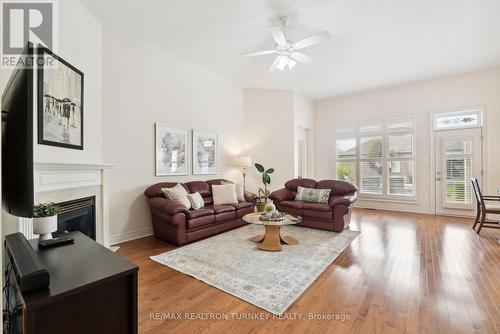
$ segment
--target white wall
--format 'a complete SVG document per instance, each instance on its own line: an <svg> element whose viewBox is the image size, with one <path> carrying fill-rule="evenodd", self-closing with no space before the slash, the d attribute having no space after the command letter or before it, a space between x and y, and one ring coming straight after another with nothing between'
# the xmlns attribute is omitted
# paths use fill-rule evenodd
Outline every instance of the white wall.
<svg viewBox="0 0 500 334"><path fill-rule="evenodd" d="M101 163L103 158L102 143L103 139L102 132L102 30L101 26L83 4L77 0L66 0L57 2L58 25L59 29L55 31L58 48L56 54L77 68L84 73L84 151L44 145L38 145L36 120L37 114L35 108L35 124L34 128L35 148L35 162L91 163ZM0 87L2 93L10 77L12 71L2 69Z"/></svg>
<svg viewBox="0 0 500 334"><path fill-rule="evenodd" d="M35 162L95 163L101 163L103 158L103 130L102 123L103 117L102 80L102 27L82 3L77 0L57 1L59 18L58 23L59 28L56 32L58 41L58 55L84 73L84 151L43 145L35 145ZM37 130L35 126L35 138L37 138Z"/></svg>
<svg viewBox="0 0 500 334"><path fill-rule="evenodd" d="M244 89L244 125L245 153L251 155L253 162L261 163L266 168L274 168L275 172L271 177L270 191L281 188L286 181L294 177L294 96L292 91L284 90L254 89ZM261 186L261 178L253 166L247 175L247 190L254 192Z"/></svg>
<svg viewBox="0 0 500 334"><path fill-rule="evenodd" d="M500 143L500 132L497 128L500 124L500 68L474 72L390 88L364 92L315 102L316 117L315 122L315 145L316 149L315 170L317 178L332 178L336 175L333 163L333 131L337 124L405 115L417 115L417 202L413 204L396 203L392 201L383 203L377 202L359 201L361 206L420 212L431 212L431 186L430 177L434 176L430 169L430 153L431 141L430 112L450 111L465 107L483 105L486 109L486 114L484 154L486 160L484 168L486 176L483 186L484 192L495 193L500 186L500 158L498 154L498 143Z"/></svg>
<svg viewBox="0 0 500 334"><path fill-rule="evenodd" d="M241 171L230 165L230 157L241 153L243 126L242 88L229 80L136 41L132 41L105 31L103 47L104 81L104 141L105 161L117 164L110 173L110 230L112 243L149 234L151 230L150 211L143 193L148 186L158 182L181 182L198 179L209 179L221 176L241 183ZM220 175L203 175L156 177L154 173L154 122L165 123L176 127L192 129L210 129L217 130L219 134L220 164Z"/></svg>
<svg viewBox="0 0 500 334"><path fill-rule="evenodd" d="M314 178L314 103L310 100L298 94L294 94L294 129L295 133L294 138L294 177L298 177L298 150L297 141L301 139L306 140L307 172L307 178Z"/></svg>
<svg viewBox="0 0 500 334"><path fill-rule="evenodd" d="M43 145L38 145L37 134L37 125L36 99L35 97L34 138L35 143L34 150L34 156L35 162L89 163L101 163L103 158L102 111L102 30L101 26L83 4L77 0L57 1L58 24L59 28L56 32L58 48L56 54L73 65L84 73L84 150L76 150ZM18 230L16 218L12 216L2 212L4 221L4 234L12 233ZM3 92L12 72L11 70L1 69L0 91ZM36 87L36 80L33 85Z"/></svg>

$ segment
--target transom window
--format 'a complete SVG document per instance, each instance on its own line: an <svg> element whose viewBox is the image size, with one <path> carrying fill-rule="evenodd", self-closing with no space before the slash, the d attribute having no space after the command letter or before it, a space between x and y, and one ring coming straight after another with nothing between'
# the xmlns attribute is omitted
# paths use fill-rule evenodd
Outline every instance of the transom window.
<svg viewBox="0 0 500 334"><path fill-rule="evenodd" d="M386 197L391 198L398 197L415 198L415 170L416 166L415 159L415 122L414 118L395 119L353 125L339 126L335 132L335 157L336 175L337 179L352 183L358 187L360 194L369 197Z"/></svg>
<svg viewBox="0 0 500 334"><path fill-rule="evenodd" d="M439 130L458 129L463 128L482 127L482 113L481 109L471 109L455 112L450 112L435 114L434 117L434 130Z"/></svg>

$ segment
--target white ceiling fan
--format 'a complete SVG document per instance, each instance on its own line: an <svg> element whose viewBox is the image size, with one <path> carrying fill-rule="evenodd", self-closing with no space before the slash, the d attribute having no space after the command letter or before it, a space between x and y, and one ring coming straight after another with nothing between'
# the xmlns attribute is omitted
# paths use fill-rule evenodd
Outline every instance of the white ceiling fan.
<svg viewBox="0 0 500 334"><path fill-rule="evenodd" d="M275 48L272 50L260 51L247 53L242 55L247 57L252 56L257 56L274 54L278 55L273 62L269 69L269 73L273 72L277 69L284 70L293 68L297 62L307 64L313 63L313 58L303 53L298 51L310 46L320 43L328 39L331 35L326 31L324 31L310 36L297 42L292 42L286 39L285 34L286 27L288 23L288 17L281 17L280 20L283 26L283 30L278 26L271 26L269 29L271 35L276 43Z"/></svg>

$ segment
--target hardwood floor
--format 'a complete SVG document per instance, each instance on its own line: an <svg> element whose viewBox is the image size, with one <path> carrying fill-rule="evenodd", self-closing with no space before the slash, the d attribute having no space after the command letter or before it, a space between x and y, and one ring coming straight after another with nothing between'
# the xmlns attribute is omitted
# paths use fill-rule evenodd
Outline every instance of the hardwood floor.
<svg viewBox="0 0 500 334"><path fill-rule="evenodd" d="M275 319L267 312L195 279L152 261L148 257L176 248L166 243L149 237L121 244L119 253L139 265L139 333L430 333L500 333L500 230L484 229L479 237L471 230L472 220L468 219L361 209L355 209L350 229L362 231L360 235L319 277L292 305L285 314L290 319ZM216 317L228 317L230 320L186 320L185 317L210 317L210 313ZM346 321L326 319L335 314L345 315ZM310 313L318 318L308 321ZM182 320L169 319L178 315ZM269 319L259 320L254 317L260 317Z"/></svg>

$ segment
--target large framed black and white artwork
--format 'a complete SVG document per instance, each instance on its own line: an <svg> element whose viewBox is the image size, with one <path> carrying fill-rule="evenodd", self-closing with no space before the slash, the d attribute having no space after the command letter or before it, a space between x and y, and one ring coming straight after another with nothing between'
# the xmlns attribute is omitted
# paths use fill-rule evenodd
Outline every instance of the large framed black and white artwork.
<svg viewBox="0 0 500 334"><path fill-rule="evenodd" d="M156 152L155 156L156 174L157 176L178 175L189 175L190 171L189 133L188 129L175 128L161 123L155 123L155 142Z"/></svg>
<svg viewBox="0 0 500 334"><path fill-rule="evenodd" d="M193 174L219 174L219 160L218 139L218 135L216 131L192 130L193 156Z"/></svg>
<svg viewBox="0 0 500 334"><path fill-rule="evenodd" d="M84 86L84 74L76 68L44 47L38 47L38 57L42 57L46 59L38 68L38 141L39 144L83 150L84 146L84 98L83 94Z"/></svg>

